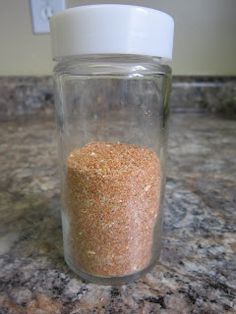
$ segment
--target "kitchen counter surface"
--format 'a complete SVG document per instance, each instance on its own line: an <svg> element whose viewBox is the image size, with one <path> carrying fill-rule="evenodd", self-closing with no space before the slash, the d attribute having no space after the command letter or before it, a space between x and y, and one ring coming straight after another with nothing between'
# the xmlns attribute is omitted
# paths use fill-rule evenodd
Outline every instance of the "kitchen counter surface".
<svg viewBox="0 0 236 314"><path fill-rule="evenodd" d="M0 313L35 314L78 313L159 313L164 314L205 313L209 314L236 313L236 216L235 212L236 162L236 122L232 120L198 114L174 114L172 118L170 131L168 175L166 192L163 246L160 262L151 272L136 282L120 287L100 286L83 282L69 270L63 260L60 212L59 185L55 139L55 124L49 120L23 120L16 122L1 122L0 127L0 295Z"/></svg>

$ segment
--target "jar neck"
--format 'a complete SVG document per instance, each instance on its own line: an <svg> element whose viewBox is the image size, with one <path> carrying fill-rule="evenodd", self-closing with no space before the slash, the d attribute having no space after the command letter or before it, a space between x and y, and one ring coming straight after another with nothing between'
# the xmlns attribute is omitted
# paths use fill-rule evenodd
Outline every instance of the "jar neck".
<svg viewBox="0 0 236 314"><path fill-rule="evenodd" d="M131 73L139 75L150 75L161 74L171 76L171 64L170 60L165 59L157 57L138 55L112 54L92 54L90 55L71 56L58 58L56 59L57 64L54 69L55 72L61 72L65 73L68 72L71 74L99 74L104 74L104 75L112 73L120 75L124 75L126 73Z"/></svg>

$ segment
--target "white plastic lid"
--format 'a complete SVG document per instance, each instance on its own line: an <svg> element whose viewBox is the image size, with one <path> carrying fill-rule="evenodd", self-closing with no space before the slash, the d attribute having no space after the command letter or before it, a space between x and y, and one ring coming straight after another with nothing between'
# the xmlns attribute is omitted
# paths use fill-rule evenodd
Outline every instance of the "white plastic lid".
<svg viewBox="0 0 236 314"><path fill-rule="evenodd" d="M172 59L172 53L174 29L174 22L172 17L160 11L149 8L130 5L108 4L89 5L71 8L64 11L53 16L50 22L53 54L54 60L61 57L70 56L92 54L129 54L153 56Z"/></svg>

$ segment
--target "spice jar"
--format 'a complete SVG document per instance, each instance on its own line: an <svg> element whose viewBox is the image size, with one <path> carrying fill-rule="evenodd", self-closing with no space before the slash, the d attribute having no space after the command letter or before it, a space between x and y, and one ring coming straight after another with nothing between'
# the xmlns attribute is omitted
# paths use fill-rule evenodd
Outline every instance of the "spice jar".
<svg viewBox="0 0 236 314"><path fill-rule="evenodd" d="M165 13L148 8L126 5L110 5L104 4L77 7L65 10L51 18L51 29L53 56L57 63L54 72L56 96L56 114L57 118L63 206L62 217L65 259L70 268L81 277L89 281L106 284L121 284L137 278L148 271L157 262L160 252L162 217L162 204L164 192L168 110L168 101L171 85L171 72L170 63L172 56L173 32L174 26L173 19Z"/></svg>

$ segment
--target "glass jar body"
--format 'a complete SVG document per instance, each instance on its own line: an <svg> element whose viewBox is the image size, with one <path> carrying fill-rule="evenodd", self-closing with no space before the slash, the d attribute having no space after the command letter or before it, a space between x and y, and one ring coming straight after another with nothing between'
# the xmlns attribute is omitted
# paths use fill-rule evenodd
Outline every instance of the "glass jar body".
<svg viewBox="0 0 236 314"><path fill-rule="evenodd" d="M57 119L63 207L62 218L65 259L70 268L86 280L104 284L122 284L135 279L150 269L158 260L160 252L162 217L162 203L164 194L166 150L168 131L168 102L171 85L171 68L161 60L148 57L129 55L96 55L61 59L54 71L56 98L56 115Z"/></svg>

